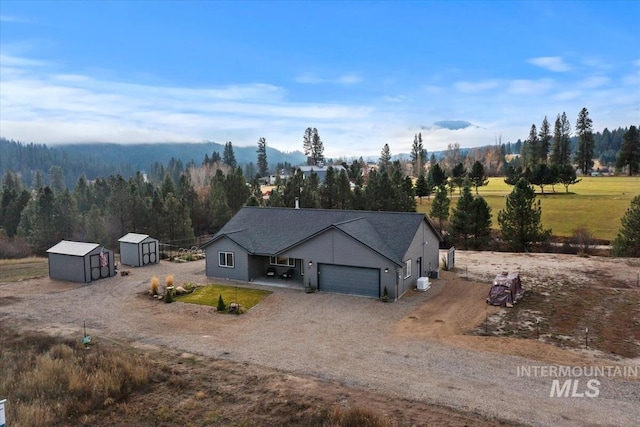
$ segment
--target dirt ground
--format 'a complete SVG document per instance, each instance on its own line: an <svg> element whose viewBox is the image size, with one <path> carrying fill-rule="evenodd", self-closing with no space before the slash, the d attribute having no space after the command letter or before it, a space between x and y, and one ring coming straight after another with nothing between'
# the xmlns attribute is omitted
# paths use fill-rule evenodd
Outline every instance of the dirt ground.
<svg viewBox="0 0 640 427"><path fill-rule="evenodd" d="M553 254L515 254L458 251L454 270L443 273L427 292L412 291L393 305L368 299L320 293L310 296L299 290L279 289L248 313L240 317L220 315L209 308L184 304L160 304L145 297L150 275L174 274L177 282L207 283L203 261L178 265L167 263L145 269L133 269L130 276L107 279L108 288L97 283L87 286L44 278L4 284L0 276L0 324L64 335L77 333L81 319L92 318L91 330L105 341L163 354L167 361L179 361L171 368L174 386L158 385L154 406L172 398L186 411L193 406L192 417L212 420L208 425L268 425L299 424L321 411L337 407L367 407L396 421L397 425L583 425L588 421L595 424L634 425L628 420L638 419L637 400L640 395L640 382L612 384L607 401L553 401L529 396L539 388L548 396L545 383L520 384L514 378L513 365L527 363L548 363L585 366L604 363L640 366L640 357L626 358L603 350L558 345L550 338L557 334L551 330L558 307L553 304L553 291L573 299L571 288L581 294L583 288L614 292L633 303L618 312L631 328L640 329L640 288L637 284L640 259L619 259ZM501 271L519 271L527 292L515 310L486 305L485 299L494 276ZM529 400L527 406L504 415L481 397L487 388ZM531 322L526 312L548 320L542 338L499 335L503 324L525 326ZM146 396L134 396L117 410L144 413ZM117 412L102 411L101 416L111 421L105 425L117 425ZM482 381L466 378L459 371L472 368L473 376L486 375ZM640 337L632 334L628 348L640 349ZM213 412L204 411L198 400L217 407ZM491 318L491 334L478 333ZM524 305L528 293L534 296L535 307ZM609 307L600 317L616 311L616 307ZM321 329L316 319L329 319ZM508 317L521 310L517 320Z"/></svg>

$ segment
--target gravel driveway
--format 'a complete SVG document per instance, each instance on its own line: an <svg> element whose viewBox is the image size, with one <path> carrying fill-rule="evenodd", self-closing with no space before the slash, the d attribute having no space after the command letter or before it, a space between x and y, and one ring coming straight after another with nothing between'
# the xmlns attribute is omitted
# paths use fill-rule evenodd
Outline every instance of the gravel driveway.
<svg viewBox="0 0 640 427"><path fill-rule="evenodd" d="M425 340L404 338L394 335L392 326L438 292L444 281L437 281L427 293L416 293L393 304L385 304L373 299L321 293L307 294L299 289L269 288L273 293L243 316L219 315L211 308L180 303L164 304L145 296L151 276L163 277L173 273L177 284L188 282L207 283L203 260L184 264L162 263L158 265L132 269L132 275L101 280L87 285L40 279L0 285L0 298L6 298L0 308L0 320L9 321L19 327L81 336L84 320L88 330L99 341L101 337L135 341L140 345L166 346L186 352L275 368L294 373L309 375L404 398L439 404L532 425L597 425L640 426L640 382L614 378L598 378L601 384L598 397L549 398L552 378L524 378L517 375L518 366L544 365L542 362L490 352L472 351ZM456 260L474 263L462 253L458 253ZM579 391L584 391L587 379L581 377Z"/></svg>

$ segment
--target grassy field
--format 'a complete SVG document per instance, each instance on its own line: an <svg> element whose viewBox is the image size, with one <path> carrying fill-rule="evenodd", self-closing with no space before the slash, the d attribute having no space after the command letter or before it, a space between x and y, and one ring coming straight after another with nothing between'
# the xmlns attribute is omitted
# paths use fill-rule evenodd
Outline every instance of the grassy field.
<svg viewBox="0 0 640 427"><path fill-rule="evenodd" d="M620 220L628 208L634 196L640 195L640 177L583 177L579 183L569 187L569 193L565 193L565 187L557 184L555 194L550 186L545 186L545 195L541 194L539 186L535 188L542 207L542 224L545 229L552 228L552 234L558 236L571 236L575 228L584 227L592 233L596 239L610 240L614 239L620 227ZM490 178L488 186L479 187L479 195L485 198L492 210L493 228L498 228L497 217L499 211L505 208L505 196L511 192L513 187L506 184L503 177ZM417 208L419 212L429 213L433 198L429 200L423 199L422 204L418 204ZM457 192L452 199L451 208L455 208L457 197Z"/></svg>
<svg viewBox="0 0 640 427"><path fill-rule="evenodd" d="M6 283L42 277L47 276L49 272L47 258L31 257L30 258L14 259L0 259L0 283Z"/></svg>
<svg viewBox="0 0 640 427"><path fill-rule="evenodd" d="M268 291L241 287L236 287L213 284L196 288L194 292L190 294L182 296L178 296L176 300L181 302L212 306L216 307L220 294L225 304L234 303L239 303L244 309L249 309L256 305L264 298L273 292Z"/></svg>

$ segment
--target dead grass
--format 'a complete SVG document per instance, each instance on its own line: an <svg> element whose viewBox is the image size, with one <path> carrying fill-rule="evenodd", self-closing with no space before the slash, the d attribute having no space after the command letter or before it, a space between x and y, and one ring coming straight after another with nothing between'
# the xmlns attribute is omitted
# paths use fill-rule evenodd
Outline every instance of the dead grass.
<svg viewBox="0 0 640 427"><path fill-rule="evenodd" d="M204 358L195 355L174 353L165 349L139 351L127 345L95 338L96 345L87 351L76 342L33 332L19 334L6 322L0 322L0 396L7 397L6 416L9 425L36 427L54 425L81 426L105 425L114 426L280 426L335 427L368 426L377 427L421 425L476 426L514 425L421 402L412 402L363 390L348 388L336 382L299 377L258 366ZM392 413L382 413L372 408L387 408Z"/></svg>
<svg viewBox="0 0 640 427"><path fill-rule="evenodd" d="M147 386L154 374L154 368L150 360L139 354L106 344L87 349L78 342L58 339L35 333L17 334L5 323L0 326L1 347L0 354L0 394L10 402L6 409L6 417L12 425L37 427L56 424L61 420L74 419L124 399L131 393Z"/></svg>
<svg viewBox="0 0 640 427"><path fill-rule="evenodd" d="M48 259L39 257L27 257L29 258L13 259L0 259L0 283L7 283L14 282L47 276L49 272L48 267Z"/></svg>
<svg viewBox="0 0 640 427"><path fill-rule="evenodd" d="M476 329L476 333L532 339L538 339L566 348L586 348L598 350L610 357L636 358L640 356L640 290L631 288L597 287L567 282L551 286L535 285L527 290L524 297L511 309L503 309L497 314L490 316L487 324L483 323Z"/></svg>

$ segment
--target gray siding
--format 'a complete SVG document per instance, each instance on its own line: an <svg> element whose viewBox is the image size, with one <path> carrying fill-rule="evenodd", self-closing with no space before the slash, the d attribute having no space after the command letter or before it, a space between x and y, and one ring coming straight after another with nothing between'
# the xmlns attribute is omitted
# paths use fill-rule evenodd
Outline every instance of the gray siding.
<svg viewBox="0 0 640 427"><path fill-rule="evenodd" d="M433 231L427 224L423 222L417 231L403 259L405 262L411 259L411 276L404 279L404 264L402 269L399 273L399 296L416 287L418 278L428 276L429 272L438 268L439 246L439 240Z"/></svg>
<svg viewBox="0 0 640 427"><path fill-rule="evenodd" d="M97 248L84 256L63 255L63 254L49 253L49 274L51 278L83 283L88 283L101 278L111 277L115 275L115 269L113 252L106 249ZM108 260L108 265L105 267L100 266L99 255L103 251Z"/></svg>
<svg viewBox="0 0 640 427"><path fill-rule="evenodd" d="M131 266L141 266L142 264L139 253L139 248L137 243L120 242L120 263Z"/></svg>
<svg viewBox="0 0 640 427"><path fill-rule="evenodd" d="M302 259L305 266L305 283L318 288L318 264L331 264L360 267L373 268L382 271L387 268L390 273L381 273L380 295L382 291L386 285L391 298L395 298L396 281L395 276L392 272L396 270L397 265L339 230L331 229L301 244L292 249L280 254L284 256ZM314 262L312 266L307 266L310 261Z"/></svg>
<svg viewBox="0 0 640 427"><path fill-rule="evenodd" d="M81 256L77 256L49 253L49 276L53 279L67 280L75 282L86 283L91 281L90 276L85 274L87 269L85 265L86 258Z"/></svg>
<svg viewBox="0 0 640 427"><path fill-rule="evenodd" d="M120 263L131 266L143 266L149 264L155 264L159 262L159 249L158 240L151 238L145 238L141 243L120 242Z"/></svg>
<svg viewBox="0 0 640 427"><path fill-rule="evenodd" d="M250 277L249 260L249 256L245 250L234 242L224 237L207 246L205 250L206 258L206 275L209 277L217 277L236 280L249 281ZM232 252L234 255L234 268L219 267L219 252L225 252Z"/></svg>

